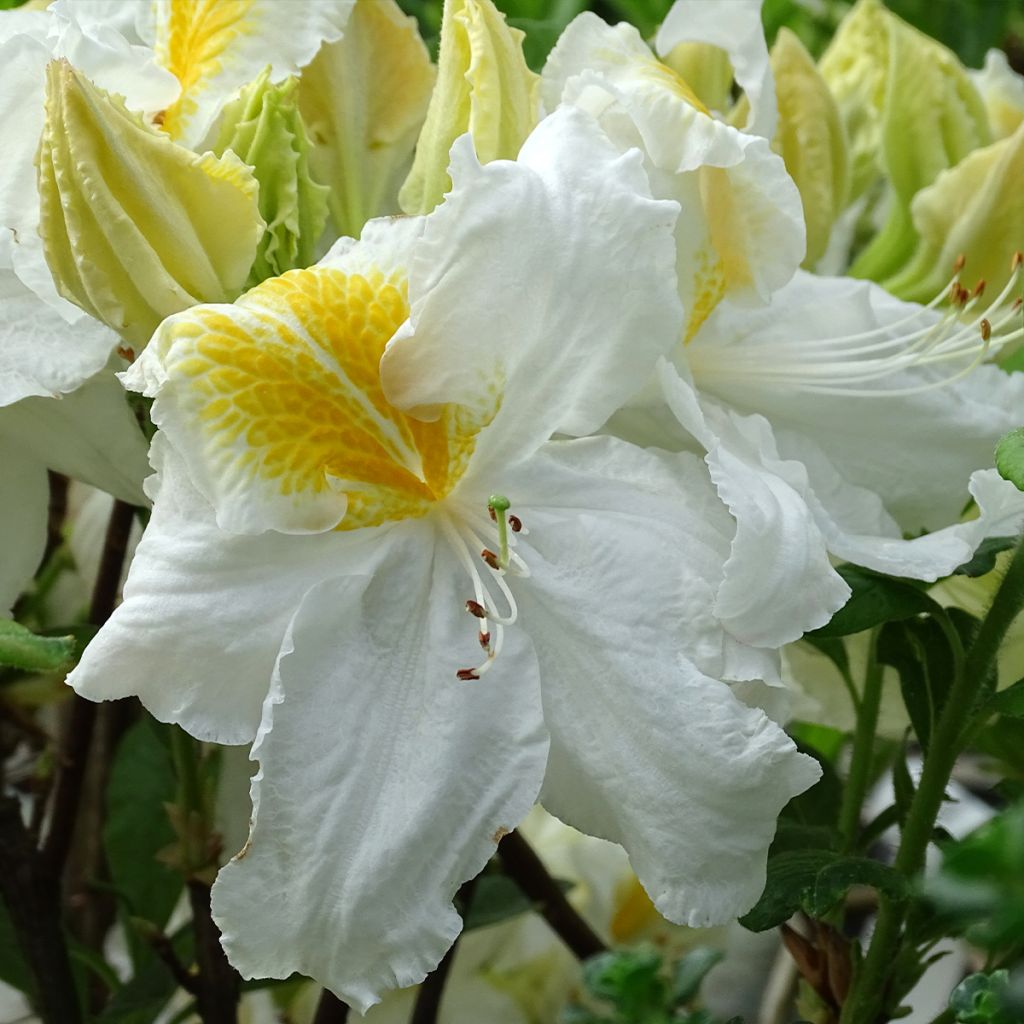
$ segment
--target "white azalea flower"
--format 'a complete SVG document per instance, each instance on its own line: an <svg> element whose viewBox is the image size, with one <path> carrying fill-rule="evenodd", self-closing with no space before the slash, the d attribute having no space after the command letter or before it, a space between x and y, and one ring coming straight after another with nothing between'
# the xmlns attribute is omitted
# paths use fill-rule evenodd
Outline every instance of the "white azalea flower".
<svg viewBox="0 0 1024 1024"><path fill-rule="evenodd" d="M638 153L618 154L580 111L564 110L542 122L516 161L479 165L465 136L454 150L451 196L429 217L369 222L359 243L343 239L319 266L267 281L230 306L199 306L167 319L127 379L156 397L155 510L125 586L125 599L69 680L93 700L137 693L153 713L209 740L255 743L254 822L248 845L221 873L213 908L231 961L247 976L311 975L362 1009L388 988L416 983L436 964L462 927L450 899L538 799L568 823L623 845L653 901L667 917L694 925L729 919L752 905L763 887L765 854L779 809L819 773L762 712L742 705L724 681L767 660L733 641L710 612L733 529L697 457L648 452L610 437L548 442L552 432L589 433L650 376L655 360L675 344L680 316L671 267L676 204L651 200Z"/></svg>
<svg viewBox="0 0 1024 1024"><path fill-rule="evenodd" d="M805 233L800 196L779 155L769 145L776 117L771 71L760 25L759 2L713 3L708 0L680 0L657 35L659 51L665 53L681 42L704 41L728 49L740 85L746 86L751 112L750 131L742 131L712 116L681 77L657 59L634 27L625 22L612 27L590 12L581 14L566 28L547 61L542 78L543 98L549 111L563 104L582 108L596 117L611 141L620 149L641 148L655 197L676 199L683 208L675 229L680 297L686 314L685 337L692 337L725 294L742 303L758 305L790 279L805 255Z"/></svg>
<svg viewBox="0 0 1024 1024"><path fill-rule="evenodd" d="M724 301L689 345L681 346L659 372L665 400L681 425L704 446L712 477L738 528L715 610L733 633L750 643L776 646L824 623L847 600L849 589L832 567L829 555L893 575L932 581L967 561L984 536L1016 534L1024 517L1020 493L993 470L974 471L991 463L995 441L1019 422L1024 404L1024 379L984 365L965 376L1002 329L1007 340L1023 333L1012 328L1020 311L1009 299L1014 282L990 303L970 298L964 323L960 305L945 315L897 300L872 283L800 274L762 310L751 311ZM982 515L959 524L967 480Z"/></svg>
<svg viewBox="0 0 1024 1024"><path fill-rule="evenodd" d="M832 567L830 555L896 575L933 580L966 561L984 535L1015 532L1021 519L1019 494L992 472L973 479L970 490L985 512L979 520L904 543L901 531L936 530L956 521L967 495L962 491L972 471L990 464L994 442L1020 420L1024 384L988 366L960 380L984 355L987 347L1016 339L1018 262L1008 287L991 300L958 292L952 315L898 302L870 283L794 275L803 253L804 232L799 196L780 159L754 131L774 130L774 94L757 1L722 5L703 0L678 0L656 38L659 53L685 41L705 41L726 49L750 102L750 131L739 131L707 115L682 81L657 61L630 25L607 26L593 15L581 15L567 28L544 69L547 102L589 109L616 147L641 146L654 196L678 198L683 209L675 230L680 295L686 311L679 344L653 386L613 420L608 430L631 440L666 448L701 445L719 493L738 525L714 612L734 635L753 645L774 648L825 622L849 597L849 589Z"/></svg>

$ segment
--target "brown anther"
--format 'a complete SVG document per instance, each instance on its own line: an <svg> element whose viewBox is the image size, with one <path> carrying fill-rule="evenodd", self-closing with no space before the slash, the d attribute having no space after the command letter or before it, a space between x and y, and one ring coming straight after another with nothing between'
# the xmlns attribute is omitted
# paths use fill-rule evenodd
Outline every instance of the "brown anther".
<svg viewBox="0 0 1024 1024"><path fill-rule="evenodd" d="M488 566L494 570L500 570L500 564L497 554L486 548L481 551L481 557Z"/></svg>
<svg viewBox="0 0 1024 1024"><path fill-rule="evenodd" d="M992 328L990 323L986 318L982 318L979 325L982 339L984 342L988 342L991 337Z"/></svg>
<svg viewBox="0 0 1024 1024"><path fill-rule="evenodd" d="M153 125L157 127L162 127L166 118L167 110L162 110L153 115L152 120Z"/></svg>
<svg viewBox="0 0 1024 1024"><path fill-rule="evenodd" d="M984 279L980 279L975 286L971 294L972 299L982 296L986 287L986 282Z"/></svg>
<svg viewBox="0 0 1024 1024"><path fill-rule="evenodd" d="M519 533L522 529L522 522L520 518L513 514L508 515L508 523L511 529L515 533Z"/></svg>
<svg viewBox="0 0 1024 1024"><path fill-rule="evenodd" d="M478 636L480 646L486 651L490 652L490 644L491 636L490 632L485 632L481 631Z"/></svg>
<svg viewBox="0 0 1024 1024"><path fill-rule="evenodd" d="M471 599L466 601L466 611L478 619L482 619L486 618L486 611L483 605L474 600Z"/></svg>
<svg viewBox="0 0 1024 1024"><path fill-rule="evenodd" d="M959 274L963 269L966 262L966 255L962 253L956 257L953 268L954 274Z"/></svg>
<svg viewBox="0 0 1024 1024"><path fill-rule="evenodd" d="M1014 254L1011 261L1011 272L1014 272L1024 264L1024 253L1017 249Z"/></svg>
<svg viewBox="0 0 1024 1024"><path fill-rule="evenodd" d="M480 677L478 671L475 669L459 669L456 674L458 679L464 681L478 680Z"/></svg>
<svg viewBox="0 0 1024 1024"><path fill-rule="evenodd" d="M1024 304L1024 298L1018 296L1014 301L1011 308L1015 311L1021 308L1022 304Z"/></svg>
<svg viewBox="0 0 1024 1024"><path fill-rule="evenodd" d="M964 287L958 284L957 305L965 305L970 297L969 291Z"/></svg>
<svg viewBox="0 0 1024 1024"><path fill-rule="evenodd" d="M488 505L488 510L489 516L492 522L497 522L497 516L496 512L494 508Z"/></svg>
<svg viewBox="0 0 1024 1024"><path fill-rule="evenodd" d="M129 362L134 362L136 356L133 348L125 346L119 346L116 351L119 356Z"/></svg>

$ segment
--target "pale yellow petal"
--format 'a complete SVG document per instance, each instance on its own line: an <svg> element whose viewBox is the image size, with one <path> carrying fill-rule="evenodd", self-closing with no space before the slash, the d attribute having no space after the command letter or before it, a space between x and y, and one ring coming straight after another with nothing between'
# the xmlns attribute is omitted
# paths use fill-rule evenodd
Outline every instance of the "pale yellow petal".
<svg viewBox="0 0 1024 1024"><path fill-rule="evenodd" d="M455 139L467 131L471 132L479 161L485 163L498 159L514 159L539 117L539 78L527 67L522 49L523 33L509 26L491 0L446 0L443 17L437 81L418 142L412 169L400 192L399 201L406 213L427 213L437 205L451 185L448 173L449 153Z"/></svg>
<svg viewBox="0 0 1024 1024"><path fill-rule="evenodd" d="M243 287L265 227L258 211L258 185L248 168L231 152L218 159L209 153L200 156L175 144L128 111L121 100L103 92L65 61L54 61L47 70L46 124L39 154L40 229L47 260L61 293L137 346L144 345L161 319L198 302L231 300Z"/></svg>
<svg viewBox="0 0 1024 1024"><path fill-rule="evenodd" d="M399 212L398 191L410 167L416 140L423 123L436 75L414 19L403 15L395 0L358 0L342 40L326 45L300 76L299 100L300 110L314 148L310 159L315 178L330 187L329 208L338 233L357 237L366 221L377 216Z"/></svg>

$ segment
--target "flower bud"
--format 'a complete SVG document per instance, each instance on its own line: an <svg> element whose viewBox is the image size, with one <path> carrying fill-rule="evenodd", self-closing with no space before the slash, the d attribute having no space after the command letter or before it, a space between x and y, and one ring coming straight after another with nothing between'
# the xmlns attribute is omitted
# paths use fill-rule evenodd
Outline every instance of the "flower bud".
<svg viewBox="0 0 1024 1024"><path fill-rule="evenodd" d="M889 12L879 0L858 0L820 61L820 69L837 102L849 141L852 173L850 199L857 199L882 177L888 180L894 194L889 220L853 266L854 274L880 280L901 268L912 255L917 241L909 213L909 202L920 189L932 183L942 171L959 163L970 151L991 141L985 105L968 73L954 53Z"/></svg>
<svg viewBox="0 0 1024 1024"><path fill-rule="evenodd" d="M399 213L398 191L410 168L417 137L422 127L435 80L435 71L415 20L404 15L394 0L357 0L342 39L324 45L299 78L298 104L313 145L310 161L315 177L330 187L328 202L332 219L340 235L358 237L365 222L373 217Z"/></svg>
<svg viewBox="0 0 1024 1024"><path fill-rule="evenodd" d="M401 190L399 200L402 209L409 214L427 213L439 204L451 184L448 172L449 152L454 139L469 130L480 162L514 158L538 119L539 78L527 68L522 48L523 32L509 27L491 0L446 0L441 27L438 78L418 142L412 169Z"/></svg>
<svg viewBox="0 0 1024 1024"><path fill-rule="evenodd" d="M230 150L251 167L259 186L259 212L268 227L260 240L247 283L248 287L292 269L303 268L313 263L317 255L317 244L326 223L328 189L311 179L309 167L310 144L297 105L297 80L293 77L275 85L270 83L270 70L269 66L225 108L214 152L221 155Z"/></svg>
<svg viewBox="0 0 1024 1024"><path fill-rule="evenodd" d="M807 230L807 251L803 266L813 266L825 252L833 223L846 204L849 184L849 161L845 135L837 106L813 60L796 35L783 27L779 33L771 52L770 61L775 83L779 120L773 147L781 156L800 193Z"/></svg>
<svg viewBox="0 0 1024 1024"><path fill-rule="evenodd" d="M1004 138L1012 134L1024 120L1024 77L1012 69L1004 52L997 49L991 49L987 53L983 69L979 72L971 72L972 78L984 101L994 138Z"/></svg>
<svg viewBox="0 0 1024 1024"><path fill-rule="evenodd" d="M731 92L734 75L733 68L727 52L716 45L700 42L682 42L673 47L669 52L660 58L662 62L673 70L691 89L700 102L711 111L726 113L732 104Z"/></svg>
<svg viewBox="0 0 1024 1024"><path fill-rule="evenodd" d="M47 65L46 119L38 157L41 235L47 261L60 293L123 336L130 345L142 347L163 318L198 303L232 301L245 285L264 226L258 210L258 184L249 169L233 154L200 156L174 143L127 110L122 100L101 90L63 59Z"/></svg>

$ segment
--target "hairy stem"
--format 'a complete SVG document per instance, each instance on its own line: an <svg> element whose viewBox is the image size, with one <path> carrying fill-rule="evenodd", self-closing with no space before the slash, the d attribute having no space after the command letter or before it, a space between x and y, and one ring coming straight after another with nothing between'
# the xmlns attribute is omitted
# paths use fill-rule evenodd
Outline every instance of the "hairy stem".
<svg viewBox="0 0 1024 1024"><path fill-rule="evenodd" d="M877 659L878 629L871 634L864 688L859 707L848 776L842 799L839 817L839 827L845 851L849 852L855 847L860 827L860 817L870 780L870 774L882 694L883 670Z"/></svg>
<svg viewBox="0 0 1024 1024"><path fill-rule="evenodd" d="M912 877L922 869L946 788L969 728L964 728L974 707L978 689L994 666L999 648L1011 624L1024 605L1024 544L1018 543L1006 574L963 662L963 669L956 675L932 737L923 765L920 781L909 808L894 866L905 877ZM853 991L843 1010L842 1024L874 1024L879 1020L886 1001L890 967L899 949L906 909L904 904L882 894L875 931L868 952L857 974Z"/></svg>

